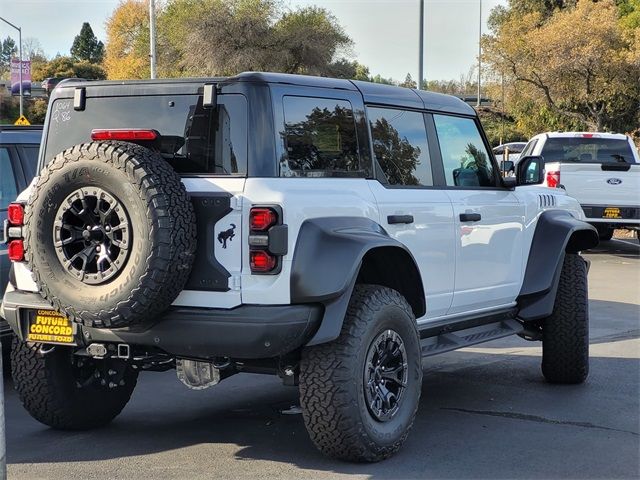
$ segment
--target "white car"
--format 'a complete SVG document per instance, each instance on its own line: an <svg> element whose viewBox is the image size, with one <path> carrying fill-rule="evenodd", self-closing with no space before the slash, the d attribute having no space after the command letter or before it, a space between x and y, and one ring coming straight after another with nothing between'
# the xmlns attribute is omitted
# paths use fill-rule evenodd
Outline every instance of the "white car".
<svg viewBox="0 0 640 480"><path fill-rule="evenodd" d="M527 144L527 142L510 142L503 144L499 145L493 148L493 151L497 161L499 164L503 161L511 161L515 164L518 160L522 151Z"/></svg>
<svg viewBox="0 0 640 480"><path fill-rule="evenodd" d="M588 222L597 227L601 241L612 239L614 229L631 229L637 232L640 228L640 156L630 137L620 134L589 132L548 132L534 136L528 143L522 153L522 157L534 155L543 157L546 171L544 185L555 188L562 188L580 203Z"/></svg>
<svg viewBox="0 0 640 480"><path fill-rule="evenodd" d="M563 191L541 187L543 166L539 158L521 161L515 178L502 178L474 109L455 97L368 82L253 72L229 78L63 83L52 92L36 179L10 208L5 230L13 268L1 311L17 336L12 349L13 382L27 411L42 423L58 429L85 429L107 424L126 406L140 372L176 369L179 381L197 391L241 372L273 374L299 389L303 420L313 442L325 454L346 460L375 461L389 457L401 447L414 421L422 392L422 358L513 334L542 342L542 374L551 383L582 383L589 373L587 265L580 252L599 243L595 228L584 222L580 205Z"/></svg>

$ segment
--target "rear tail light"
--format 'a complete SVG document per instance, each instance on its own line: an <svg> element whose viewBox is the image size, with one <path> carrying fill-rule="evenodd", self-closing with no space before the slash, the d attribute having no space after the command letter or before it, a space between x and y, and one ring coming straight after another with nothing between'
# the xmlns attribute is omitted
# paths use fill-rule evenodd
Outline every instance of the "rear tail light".
<svg viewBox="0 0 640 480"><path fill-rule="evenodd" d="M18 239L16 240L11 240L8 245L8 256L10 260L16 262L20 262L24 260L24 255L25 251L24 247L24 243L22 239Z"/></svg>
<svg viewBox="0 0 640 480"><path fill-rule="evenodd" d="M91 131L91 138L93 141L106 140L137 141L150 141L158 138L159 134L156 130L144 129L95 129Z"/></svg>
<svg viewBox="0 0 640 480"><path fill-rule="evenodd" d="M24 206L19 203L12 203L8 205L7 213L7 217L8 221L11 226L22 226L24 223Z"/></svg>
<svg viewBox="0 0 640 480"><path fill-rule="evenodd" d="M281 268L281 257L286 254L286 244L287 240L286 225L282 225L282 209L278 206L257 206L250 209L249 222L250 231L249 238L249 260L251 272L255 274L278 274Z"/></svg>
<svg viewBox="0 0 640 480"><path fill-rule="evenodd" d="M278 220L278 217L276 213L273 209L264 207L255 207L250 210L250 229L254 231L260 231L260 232L268 230L272 226L276 224Z"/></svg>
<svg viewBox="0 0 640 480"><path fill-rule="evenodd" d="M251 250L250 253L250 265L252 272L256 272L261 273L272 271L276 267L277 263L277 257L264 250Z"/></svg>
<svg viewBox="0 0 640 480"><path fill-rule="evenodd" d="M546 182L548 187L555 188L559 186L560 184L560 171L548 171L546 174Z"/></svg>

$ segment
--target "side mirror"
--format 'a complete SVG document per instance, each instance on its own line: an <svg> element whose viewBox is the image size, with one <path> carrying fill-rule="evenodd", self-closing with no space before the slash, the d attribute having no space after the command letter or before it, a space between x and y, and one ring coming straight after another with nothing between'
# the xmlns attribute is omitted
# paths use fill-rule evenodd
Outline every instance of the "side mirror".
<svg viewBox="0 0 640 480"><path fill-rule="evenodd" d="M527 156L520 159L516 167L516 177L518 185L537 185L544 182L544 158L541 156Z"/></svg>

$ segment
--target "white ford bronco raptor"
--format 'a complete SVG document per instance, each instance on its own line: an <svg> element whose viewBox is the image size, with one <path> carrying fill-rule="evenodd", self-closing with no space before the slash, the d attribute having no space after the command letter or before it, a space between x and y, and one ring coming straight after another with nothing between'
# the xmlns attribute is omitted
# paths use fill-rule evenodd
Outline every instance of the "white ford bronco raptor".
<svg viewBox="0 0 640 480"><path fill-rule="evenodd" d="M202 389L240 372L272 373L299 389L304 422L314 444L327 455L353 461L378 461L399 450L414 421L421 392L421 358L513 334L543 343L542 374L551 383L581 383L588 374L587 264L579 253L598 244L597 229L586 223L580 205L561 190L541 187L545 173L542 157L521 158L515 177L503 179L474 110L455 97L359 81L249 72L231 78L146 81L66 83L52 93L40 155L38 176L10 207L3 235L13 264L1 311L16 335L11 354L14 383L24 406L38 421L57 429L85 429L109 423L126 406L141 371L176 369L179 379L190 388Z"/></svg>

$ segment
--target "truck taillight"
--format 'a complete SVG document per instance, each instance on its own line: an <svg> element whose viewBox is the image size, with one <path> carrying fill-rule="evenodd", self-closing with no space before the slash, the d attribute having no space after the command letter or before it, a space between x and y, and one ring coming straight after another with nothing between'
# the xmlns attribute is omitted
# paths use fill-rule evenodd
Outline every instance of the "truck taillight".
<svg viewBox="0 0 640 480"><path fill-rule="evenodd" d="M264 273L272 271L276 267L277 263L277 257L264 250L251 250L250 253L250 265L252 272Z"/></svg>
<svg viewBox="0 0 640 480"><path fill-rule="evenodd" d="M250 229L254 231L266 231L270 227L277 223L278 217L276 213L273 209L266 207L255 207L250 209Z"/></svg>
<svg viewBox="0 0 640 480"><path fill-rule="evenodd" d="M8 256L11 261L16 262L20 262L24 260L24 255L25 251L24 247L24 243L22 239L17 239L15 240L11 240L8 244L7 251L8 249Z"/></svg>
<svg viewBox="0 0 640 480"><path fill-rule="evenodd" d="M24 222L24 206L19 203L12 203L8 205L7 212L7 217L8 221L11 226L23 226Z"/></svg>
<svg viewBox="0 0 640 480"><path fill-rule="evenodd" d="M287 251L287 226L282 224L282 209L278 206L255 206L250 209L249 220L249 261L252 274L276 274L280 272L283 257Z"/></svg>
<svg viewBox="0 0 640 480"><path fill-rule="evenodd" d="M551 188L555 188L559 186L560 182L560 171L549 171L547 172L546 173L546 180L547 186Z"/></svg>

